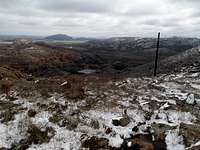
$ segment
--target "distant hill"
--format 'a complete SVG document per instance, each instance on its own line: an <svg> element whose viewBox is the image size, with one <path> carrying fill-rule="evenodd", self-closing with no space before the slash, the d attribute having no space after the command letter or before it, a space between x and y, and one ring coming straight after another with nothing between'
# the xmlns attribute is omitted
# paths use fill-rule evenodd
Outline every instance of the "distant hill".
<svg viewBox="0 0 200 150"><path fill-rule="evenodd" d="M52 35L45 38L47 40L58 40L62 41L67 40L73 40L73 38L67 35L61 34L55 34L57 35Z"/></svg>
<svg viewBox="0 0 200 150"><path fill-rule="evenodd" d="M0 35L0 40L5 41L12 41L16 39L26 39L39 40L45 38L43 36L39 36L27 35Z"/></svg>

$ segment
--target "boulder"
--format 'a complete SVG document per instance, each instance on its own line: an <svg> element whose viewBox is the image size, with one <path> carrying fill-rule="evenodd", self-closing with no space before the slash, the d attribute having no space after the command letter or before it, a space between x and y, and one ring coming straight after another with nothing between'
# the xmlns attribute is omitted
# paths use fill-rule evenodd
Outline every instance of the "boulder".
<svg viewBox="0 0 200 150"><path fill-rule="evenodd" d="M130 122L130 118L127 116L122 116L124 117L120 117L113 119L112 120L112 124L115 126L120 126L124 127L128 125Z"/></svg>
<svg viewBox="0 0 200 150"><path fill-rule="evenodd" d="M90 137L86 135L82 135L81 138L82 139L81 142L81 146L82 148L95 149L106 149L108 148L109 140L105 138L101 138L97 137L94 136Z"/></svg>

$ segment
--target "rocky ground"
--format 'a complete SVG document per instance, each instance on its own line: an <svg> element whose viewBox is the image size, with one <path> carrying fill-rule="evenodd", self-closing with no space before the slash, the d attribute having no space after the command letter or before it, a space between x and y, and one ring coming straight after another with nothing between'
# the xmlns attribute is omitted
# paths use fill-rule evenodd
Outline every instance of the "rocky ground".
<svg viewBox="0 0 200 150"><path fill-rule="evenodd" d="M16 84L10 91L10 96L7 96L1 92L0 99L0 149L21 149L38 150L50 149L54 150L101 149L121 150L132 149L151 150L155 149L182 150L186 149L193 150L200 150L200 73L192 67L182 68L182 72L170 75L162 74L155 78L146 77L138 78L129 78L118 81L95 82L88 79L86 84L76 83L81 85L81 89L74 86L72 80L70 85L68 81L59 81L49 82L48 85L51 86L57 82L57 89L61 89L64 87L66 93L51 91L45 97L37 88L32 90L31 85L36 85L43 81L39 79L31 81L22 88ZM22 95L24 89L29 89L29 95ZM69 91L72 86L74 90ZM79 91L78 94L74 91Z"/></svg>

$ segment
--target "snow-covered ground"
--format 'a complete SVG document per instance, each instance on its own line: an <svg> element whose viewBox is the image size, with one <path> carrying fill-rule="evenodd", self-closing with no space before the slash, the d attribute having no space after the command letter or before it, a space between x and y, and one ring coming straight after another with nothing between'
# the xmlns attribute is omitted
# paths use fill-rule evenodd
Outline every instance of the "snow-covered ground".
<svg viewBox="0 0 200 150"><path fill-rule="evenodd" d="M33 143L28 146L28 150L42 150L46 149L53 150L58 150L62 149L69 150L77 150L81 148L81 146L83 135L99 137L108 139L108 146L119 148L125 140L136 134L146 134L147 129L152 127L152 136L154 136L153 132L158 132L160 128L153 128L152 124L165 125L168 127L164 130L166 146L168 150L182 150L191 148L199 145L200 135L195 135L196 139L193 141L187 141L191 145L187 147L184 138L185 135L181 135L180 130L182 130L180 126L181 124L192 125L199 125L199 113L200 103L200 74L196 73L184 73L170 75L163 75L156 78L129 78L123 81L111 82L105 83L105 85L101 87L97 87L88 85L85 92L86 97L75 102L70 101L59 94L54 93L51 97L42 101L36 99L35 101L15 96L18 98L12 102L6 99L5 95L0 95L0 103L11 103L17 107L18 112L14 112L14 118L7 121L2 121L5 116L1 115L0 132L0 147L8 148L12 148L13 144L18 144L22 139L26 139L29 135L28 130L28 125L34 125L43 131L50 127L52 128L54 132L49 141L45 143ZM129 122L124 126L117 126L112 123L114 119L119 120L124 117L124 115L128 116ZM27 113L31 110L36 110L36 115L30 117ZM6 108L1 108L0 111L2 115L7 109ZM133 127L138 127L138 131L133 131ZM52 121L52 117L59 119L56 121ZM109 133L106 132L110 129Z"/></svg>

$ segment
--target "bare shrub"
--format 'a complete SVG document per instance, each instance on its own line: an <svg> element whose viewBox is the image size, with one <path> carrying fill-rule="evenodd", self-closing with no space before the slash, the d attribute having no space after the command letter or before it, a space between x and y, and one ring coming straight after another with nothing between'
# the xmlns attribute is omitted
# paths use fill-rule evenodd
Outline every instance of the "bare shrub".
<svg viewBox="0 0 200 150"><path fill-rule="evenodd" d="M82 78L79 76L74 75L67 78L68 83L69 81L70 86L65 89L64 88L64 93L67 98L74 99L83 98L84 96L84 86L85 84L83 78Z"/></svg>
<svg viewBox="0 0 200 150"><path fill-rule="evenodd" d="M6 78L2 80L1 86L4 93L8 96L9 96L9 94L10 90L13 85L13 82L7 78Z"/></svg>

